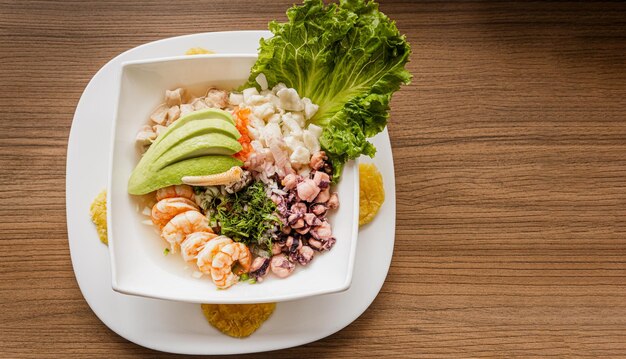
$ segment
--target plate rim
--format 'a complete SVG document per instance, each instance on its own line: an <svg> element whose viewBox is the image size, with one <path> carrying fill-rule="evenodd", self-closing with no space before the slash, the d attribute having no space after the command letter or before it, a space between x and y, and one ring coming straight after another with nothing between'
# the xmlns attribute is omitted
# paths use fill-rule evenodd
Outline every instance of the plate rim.
<svg viewBox="0 0 626 359"><path fill-rule="evenodd" d="M69 229L80 226L71 225L71 222L80 218L75 219L70 216L77 211L78 204L69 204L74 197L68 178L76 172L70 160L74 157L70 155L76 151L78 111L82 104L84 106L86 95L92 91L98 77L107 67L116 65L115 63L119 58L132 52L152 46L156 47L170 41L174 42L192 38L210 37L215 34L224 35L249 35L258 38L270 34L268 30L244 30L240 31L226 31L194 33L161 39L145 43L127 50L112 58L95 73L85 87L77 104L68 138L66 157L66 217L69 249L75 277L80 291L90 308L102 323L124 339L143 347L164 352L184 354L202 354L206 355L225 354L238 354L259 352L282 349L298 346L313 342L333 334L346 327L361 316L373 302L383 286L390 267L395 239L396 202L395 193L395 178L393 160L393 155L387 129L385 128L381 134L381 141L386 141L389 147L389 156L392 173L387 175L383 174L392 192L387 194L390 214L394 221L390 225L393 230L389 239L390 243L390 252L387 263L381 271L382 278L378 284L370 287L373 295L364 306L360 307L357 314L346 322L339 325L332 323L328 324L329 330L306 338L293 341L288 344L282 343L255 349L218 351L196 350L183 350L170 347L143 342L136 336L120 327L96 309L91 293L87 293L88 289L86 285L81 285L75 251L71 247L78 247L76 243L79 239L70 240L71 234L75 231ZM78 208L86 211L93 198L87 198L87 208ZM334 295L342 295L342 292Z"/></svg>

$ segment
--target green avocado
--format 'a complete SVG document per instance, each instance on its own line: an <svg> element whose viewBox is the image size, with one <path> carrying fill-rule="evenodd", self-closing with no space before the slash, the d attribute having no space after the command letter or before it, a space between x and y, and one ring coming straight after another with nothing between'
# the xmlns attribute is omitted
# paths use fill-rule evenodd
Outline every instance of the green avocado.
<svg viewBox="0 0 626 359"><path fill-rule="evenodd" d="M173 163L186 159L208 155L232 155L242 150L241 144L235 139L219 132L211 132L192 137L180 142L166 150L158 159L154 160L153 166L158 170Z"/></svg>
<svg viewBox="0 0 626 359"><path fill-rule="evenodd" d="M153 161L161 157L164 153L186 141L195 137L210 134L223 134L234 140L238 140L241 136L235 126L226 121L212 118L208 119L197 120L178 127L176 130L168 134L167 138L159 141L165 133L158 137L156 141L152 144L144 156Z"/></svg>
<svg viewBox="0 0 626 359"><path fill-rule="evenodd" d="M235 166L241 166L242 162L229 156L242 150L241 144L236 140L242 137L234 125L234 121L228 112L215 109L206 109L194 112L178 120L168 127L164 133L160 135L143 156L131 174L128 185L128 193L137 195L145 194L166 186L182 183L182 177L215 174L224 172Z"/></svg>
<svg viewBox="0 0 626 359"><path fill-rule="evenodd" d="M177 132L177 130L185 125L190 124L196 121L201 120L211 119L224 121L230 123L234 128L235 122L230 113L219 109L210 108L193 112L182 117L168 127L164 133L156 139L156 140L153 144L157 144L170 136L172 133ZM236 137L239 138L239 135Z"/></svg>
<svg viewBox="0 0 626 359"><path fill-rule="evenodd" d="M216 155L205 156L192 158L177 162L158 171L150 173L142 172L133 172L129 181L128 188L129 193L135 195L142 195L170 185L182 184L182 177L187 176L198 176L216 174L225 172L235 166L242 166L242 162L230 156Z"/></svg>

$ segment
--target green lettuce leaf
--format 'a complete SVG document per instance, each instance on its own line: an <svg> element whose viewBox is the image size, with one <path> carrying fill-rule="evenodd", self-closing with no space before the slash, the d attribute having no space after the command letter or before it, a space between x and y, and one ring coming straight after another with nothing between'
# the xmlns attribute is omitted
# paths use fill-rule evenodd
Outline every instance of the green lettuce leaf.
<svg viewBox="0 0 626 359"><path fill-rule="evenodd" d="M296 89L301 97L308 97L314 103L319 105L319 110L310 121L325 128L319 141L335 167L335 181L339 178L344 163L361 155L374 156L376 149L367 139L382 131L387 123L391 95L403 84L408 84L412 76L404 67L410 56L410 46L391 20L378 10L378 6L374 1L356 0L345 0L325 6L321 0L305 0L302 5L290 8L287 12L288 22L280 23L273 21L268 25L274 37L261 40L258 60L253 67L246 87L258 86L255 80L260 73L264 73L270 87L281 82L288 86Z"/></svg>

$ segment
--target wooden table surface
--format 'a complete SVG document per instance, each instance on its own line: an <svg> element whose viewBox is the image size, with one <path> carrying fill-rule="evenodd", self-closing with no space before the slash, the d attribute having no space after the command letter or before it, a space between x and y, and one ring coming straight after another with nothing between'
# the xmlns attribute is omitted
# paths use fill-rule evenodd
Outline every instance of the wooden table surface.
<svg viewBox="0 0 626 359"><path fill-rule="evenodd" d="M335 335L302 347L248 357L271 358L313 357L344 358L376 356L403 357L626 356L626 30L626 3L434 3L406 1L382 1L381 7L407 36L414 50L409 66L415 81L394 96L389 127L394 152L397 187L397 229L394 256L387 280L375 302L357 321ZM167 355L139 347L114 334L95 317L79 291L70 262L65 217L65 163L67 140L75 107L86 84L99 68L122 51L153 40L195 32L265 28L269 19L282 19L290 1L159 1L142 3L126 1L1 1L0 11L0 357L163 357Z"/></svg>

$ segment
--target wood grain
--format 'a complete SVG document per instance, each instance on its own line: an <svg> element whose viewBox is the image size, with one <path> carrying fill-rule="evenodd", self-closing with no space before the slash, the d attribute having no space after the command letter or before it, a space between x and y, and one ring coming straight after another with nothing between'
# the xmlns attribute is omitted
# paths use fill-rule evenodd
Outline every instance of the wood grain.
<svg viewBox="0 0 626 359"><path fill-rule="evenodd" d="M394 19L414 47L409 68L415 76L413 84L402 89L393 99L390 131L395 157L398 201L396 243L393 261L386 283L370 309L349 327L330 337L302 347L248 357L269 358L315 357L342 358L388 356L396 358L433 357L626 357L626 77L626 5L622 3L449 3L405 1L382 1L381 9ZM166 357L121 339L98 320L83 299L74 278L68 250L64 200L65 155L71 120L79 97L92 75L117 53L152 40L194 32L264 28L269 19L282 19L291 1L156 1L152 2L102 1L4 1L0 1L0 260L0 356L9 358L32 357Z"/></svg>

